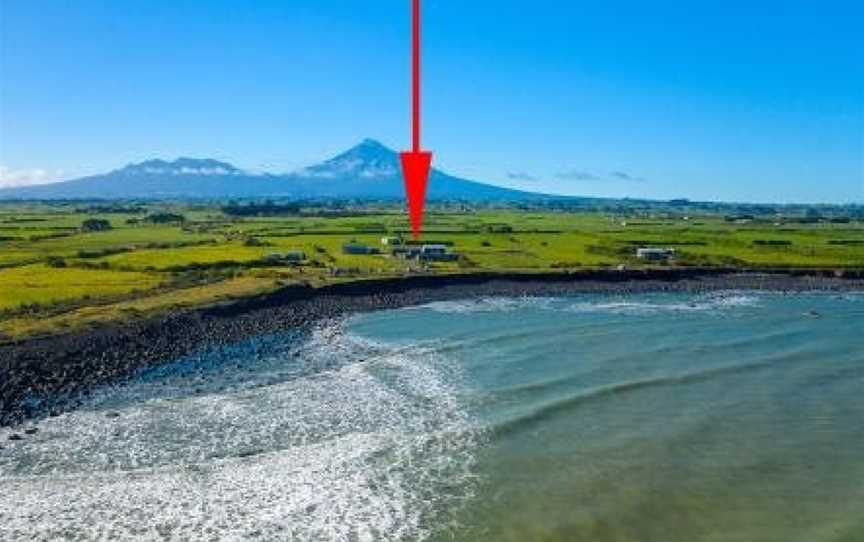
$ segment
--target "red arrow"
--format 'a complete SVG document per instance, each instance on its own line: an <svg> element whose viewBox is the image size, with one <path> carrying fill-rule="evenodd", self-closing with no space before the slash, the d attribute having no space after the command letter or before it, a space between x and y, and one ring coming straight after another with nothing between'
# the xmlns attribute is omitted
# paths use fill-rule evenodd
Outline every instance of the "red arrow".
<svg viewBox="0 0 864 542"><path fill-rule="evenodd" d="M422 228L425 199L432 159L432 152L421 151L420 136L420 80L420 56L421 42L420 37L421 19L420 0L413 0L412 33L412 137L413 143L412 151L401 152L401 160L408 204L409 214L414 239L418 239Z"/></svg>

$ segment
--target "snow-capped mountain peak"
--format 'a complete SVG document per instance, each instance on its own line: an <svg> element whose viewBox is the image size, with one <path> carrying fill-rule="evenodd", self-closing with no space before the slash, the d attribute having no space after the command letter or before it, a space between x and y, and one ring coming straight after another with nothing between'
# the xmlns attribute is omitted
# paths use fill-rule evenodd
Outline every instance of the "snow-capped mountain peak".
<svg viewBox="0 0 864 542"><path fill-rule="evenodd" d="M300 173L305 176L319 178L342 178L346 177L361 178L390 178L400 175L399 157L397 153L377 141L371 139L367 139L345 152L320 164L305 169Z"/></svg>
<svg viewBox="0 0 864 542"><path fill-rule="evenodd" d="M236 175L243 172L231 164L211 159L198 159L181 157L171 162L157 159L129 165L123 168L120 172L127 175L160 175L164 176L175 175L200 175L204 176L223 175Z"/></svg>
<svg viewBox="0 0 864 542"><path fill-rule="evenodd" d="M230 164L211 159L180 158L174 161L150 160L105 173L51 184L0 190L0 199L29 199L148 198L157 199L180 198L205 198L209 199L270 197L308 199L352 199L401 200L405 197L399 154L375 140L367 139L352 148L322 163L291 174L250 173L239 169ZM433 168L428 193L429 200L492 201L512 201L542 198L546 196L521 192L454 177Z"/></svg>

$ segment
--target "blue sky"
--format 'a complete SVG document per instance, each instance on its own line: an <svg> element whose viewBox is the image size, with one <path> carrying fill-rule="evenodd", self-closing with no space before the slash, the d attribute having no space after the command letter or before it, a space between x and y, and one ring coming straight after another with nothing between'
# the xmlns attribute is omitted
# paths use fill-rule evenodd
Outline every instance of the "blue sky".
<svg viewBox="0 0 864 542"><path fill-rule="evenodd" d="M437 166L454 174L503 185L567 194L746 201L809 202L863 202L864 196L864 12L861 2L626 2L490 1L424 0L424 146L434 151ZM286 0L278 1L0 0L0 182L7 185L100 172L154 157L213 157L252 170L287 171L314 163L371 136L397 149L409 146L409 0Z"/></svg>

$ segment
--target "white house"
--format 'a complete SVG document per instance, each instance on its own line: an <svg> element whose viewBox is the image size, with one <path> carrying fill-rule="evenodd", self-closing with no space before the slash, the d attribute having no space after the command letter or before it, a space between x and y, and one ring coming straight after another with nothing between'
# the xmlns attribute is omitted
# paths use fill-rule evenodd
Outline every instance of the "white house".
<svg viewBox="0 0 864 542"><path fill-rule="evenodd" d="M656 247L644 247L640 248L637 248L636 254L638 258L646 260L657 261L664 261L675 255L676 249Z"/></svg>

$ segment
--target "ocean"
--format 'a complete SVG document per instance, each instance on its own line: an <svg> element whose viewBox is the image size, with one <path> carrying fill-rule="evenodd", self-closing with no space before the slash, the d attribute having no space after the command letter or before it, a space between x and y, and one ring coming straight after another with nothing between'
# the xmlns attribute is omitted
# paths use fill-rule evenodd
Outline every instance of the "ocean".
<svg viewBox="0 0 864 542"><path fill-rule="evenodd" d="M18 442L7 440L13 429L0 430L0 540L221 540L372 541L811 542L864 540L864 295L836 293L792 294L728 291L700 294L676 293L473 299L361 314L322 323L307 333L260 337L143 372L128 384L97 390L76 410L39 422L39 431Z"/></svg>

